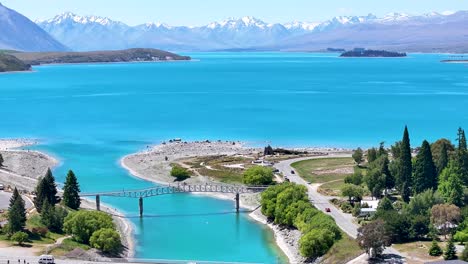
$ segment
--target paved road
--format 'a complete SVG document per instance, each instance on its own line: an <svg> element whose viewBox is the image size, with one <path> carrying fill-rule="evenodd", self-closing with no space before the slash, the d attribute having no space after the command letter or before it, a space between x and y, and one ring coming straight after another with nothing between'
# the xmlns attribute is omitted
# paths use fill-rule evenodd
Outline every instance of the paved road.
<svg viewBox="0 0 468 264"><path fill-rule="evenodd" d="M309 198L316 208L325 212L325 208L330 208L331 212L327 213L334 218L337 225L346 233L351 237L355 239L357 236L357 230L359 226L353 221L353 217L351 214L347 214L338 209L329 201L330 197L325 196L317 192L317 190L320 184L309 184L296 173L292 174L291 171L295 170L291 166L291 164L299 161L322 158L345 157L351 157L351 154L338 154L334 155L321 156L313 157L299 158L278 162L275 166L280 172L292 182L306 186L308 190ZM385 249L384 254L388 255L389 259L384 260L383 263L405 263L405 260L400 258L401 254L395 248L390 247ZM348 263L358 264L363 263L368 263L366 253L353 260Z"/></svg>
<svg viewBox="0 0 468 264"><path fill-rule="evenodd" d="M9 205L9 201L12 195L12 193L1 191L0 192L0 210L4 210L8 209ZM25 203L26 209L28 209L32 207L32 204L29 198L22 196Z"/></svg>
<svg viewBox="0 0 468 264"><path fill-rule="evenodd" d="M317 192L317 190L320 184L314 184L310 185L302 178L296 173L294 174L291 173L292 169L291 164L298 161L314 159L319 158L323 158L323 156L319 157L315 157L299 158L278 162L275 166L280 172L292 182L306 186L308 189L309 197L312 202L316 208L325 212L325 208L330 208L331 212L327 214L332 216L335 220L338 226L346 233L353 238L357 238L357 233L358 225L353 222L353 216L350 214L346 214L339 210L335 208L333 204L329 201L330 197L324 196ZM328 157L350 157L350 155L329 155Z"/></svg>

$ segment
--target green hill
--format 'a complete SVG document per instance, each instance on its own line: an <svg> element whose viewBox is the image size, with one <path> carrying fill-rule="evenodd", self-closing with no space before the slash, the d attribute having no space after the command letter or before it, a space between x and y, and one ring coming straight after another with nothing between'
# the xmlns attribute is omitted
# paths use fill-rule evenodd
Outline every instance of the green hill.
<svg viewBox="0 0 468 264"><path fill-rule="evenodd" d="M21 71L27 71L31 70L31 65L25 63L19 59L14 56L7 54L3 52L0 52L0 72Z"/></svg>

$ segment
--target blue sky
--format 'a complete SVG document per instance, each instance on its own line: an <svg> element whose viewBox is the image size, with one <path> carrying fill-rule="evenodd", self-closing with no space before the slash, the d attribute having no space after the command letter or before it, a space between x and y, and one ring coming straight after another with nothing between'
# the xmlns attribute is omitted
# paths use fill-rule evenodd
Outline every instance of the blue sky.
<svg viewBox="0 0 468 264"><path fill-rule="evenodd" d="M364 15L371 13L380 16L390 12L403 12L413 14L419 14L432 11L445 11L468 10L468 0L235 0L119 0L0 0L2 4L16 10L32 19L49 18L57 14L69 11L82 15L96 15L105 16L125 22L131 25L140 24L146 22L163 22L173 25L200 25L224 19L228 17L254 16L269 22L287 22L295 20L304 21L322 21L337 15Z"/></svg>

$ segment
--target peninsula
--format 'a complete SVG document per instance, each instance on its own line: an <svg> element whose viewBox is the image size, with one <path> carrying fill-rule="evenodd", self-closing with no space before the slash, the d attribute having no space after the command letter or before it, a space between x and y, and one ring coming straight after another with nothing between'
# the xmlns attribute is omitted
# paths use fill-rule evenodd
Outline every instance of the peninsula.
<svg viewBox="0 0 468 264"><path fill-rule="evenodd" d="M14 56L25 63L32 65L53 64L82 63L107 63L130 62L143 62L166 61L191 60L190 56L183 56L173 53L156 49L136 48L134 49L107 51L73 52L15 52L10 54Z"/></svg>
<svg viewBox="0 0 468 264"><path fill-rule="evenodd" d="M28 71L31 70L31 65L25 63L19 59L14 56L4 53L0 52L0 72L24 71Z"/></svg>
<svg viewBox="0 0 468 264"><path fill-rule="evenodd" d="M402 53L389 51L381 50L370 50L362 49L358 48L360 49L353 49L355 50L345 52L340 55L340 57L406 57L407 55L406 53Z"/></svg>

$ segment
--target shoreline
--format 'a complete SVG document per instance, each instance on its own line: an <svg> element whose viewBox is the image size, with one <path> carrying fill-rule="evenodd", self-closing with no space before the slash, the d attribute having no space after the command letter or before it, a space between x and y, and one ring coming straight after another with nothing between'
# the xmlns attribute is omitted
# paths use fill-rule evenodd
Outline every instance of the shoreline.
<svg viewBox="0 0 468 264"><path fill-rule="evenodd" d="M18 139L10 138L0 138L0 151L5 153L16 154L18 153L23 155L25 154L32 155L36 154L40 158L46 160L51 169L61 165L60 160L47 153L35 150L31 150L19 149L40 144L39 140L34 139L16 138ZM121 236L123 246L126 247L123 258L132 258L135 254L135 243L133 242L134 234L134 227L131 222L124 218L124 213L121 212L104 203L101 203L101 210L111 214L115 222ZM0 171L0 176L3 172L7 177L11 182L9 185L23 188L27 191L34 191L38 178L44 175L38 175L37 177L33 177L20 174L2 168ZM89 199L82 199L82 208L87 209L93 209L94 211L95 206L93 201ZM9 182L4 177L2 182ZM17 180L23 180L23 183L18 182ZM58 192L62 191L60 188Z"/></svg>
<svg viewBox="0 0 468 264"><path fill-rule="evenodd" d="M170 164L177 161L189 158L222 155L245 155L255 153L263 153L263 148L249 148L243 142L235 141L221 141L216 141L172 142L149 146L144 149L134 153L126 155L119 160L119 164L123 168L133 177L157 184L166 185L173 183L173 178L169 176L170 170ZM301 234L294 230L284 229L278 226L268 222L266 218L259 209L247 214L252 220L266 226L273 232L276 245L288 259L290 263L306 263L306 260L300 255L298 243ZM249 210L254 210L260 205L258 195L259 194L251 195L242 194L240 201L240 207ZM311 147L309 148L290 148L296 150L305 150L311 153L321 152L328 153L346 152L350 149L327 147ZM192 195L202 195L216 199L233 200L234 195L230 195L214 193L192 193ZM195 176L188 179L188 183L199 183L208 182L208 177L202 176Z"/></svg>

